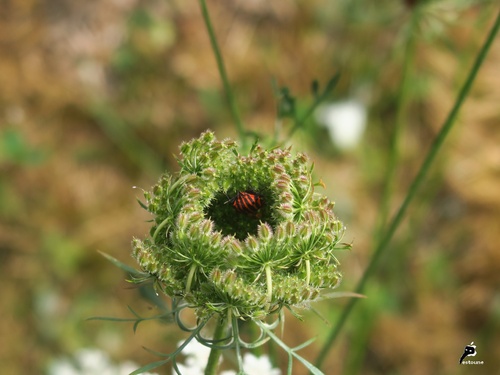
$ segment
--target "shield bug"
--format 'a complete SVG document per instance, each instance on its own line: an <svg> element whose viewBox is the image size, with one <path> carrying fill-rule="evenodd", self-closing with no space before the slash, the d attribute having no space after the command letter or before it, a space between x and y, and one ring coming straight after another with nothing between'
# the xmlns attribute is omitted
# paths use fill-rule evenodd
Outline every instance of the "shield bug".
<svg viewBox="0 0 500 375"><path fill-rule="evenodd" d="M246 191L238 192L236 196L227 202L230 202L236 211L240 213L246 214L251 216L258 217L258 211L262 208L264 204L263 197L259 194L253 191L248 190Z"/></svg>

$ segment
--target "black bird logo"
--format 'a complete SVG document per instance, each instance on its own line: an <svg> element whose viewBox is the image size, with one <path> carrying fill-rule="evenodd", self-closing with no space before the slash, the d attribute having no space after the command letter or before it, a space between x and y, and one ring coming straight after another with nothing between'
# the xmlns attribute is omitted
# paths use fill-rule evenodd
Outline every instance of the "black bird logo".
<svg viewBox="0 0 500 375"><path fill-rule="evenodd" d="M471 342L471 344L466 346L465 345L464 352L461 357L459 363L461 364L465 357L470 356L475 356L477 353L475 347L476 349L476 345L474 345L474 342Z"/></svg>

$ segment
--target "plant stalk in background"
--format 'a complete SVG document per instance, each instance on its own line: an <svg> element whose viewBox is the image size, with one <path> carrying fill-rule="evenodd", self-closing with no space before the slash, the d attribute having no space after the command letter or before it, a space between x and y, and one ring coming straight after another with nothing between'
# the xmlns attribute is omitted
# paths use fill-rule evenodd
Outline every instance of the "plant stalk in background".
<svg viewBox="0 0 500 375"><path fill-rule="evenodd" d="M362 293L368 280L373 274L376 269L379 260L387 248L387 245L391 240L396 230L402 222L408 208L425 179L435 159L454 124L458 113L469 93L473 83L482 64L500 27L500 11L483 45L480 50L472 67L460 91L454 104L441 129L432 144L421 167L412 183L404 200L394 217L390 222L386 231L377 244L369 264L355 290L356 293ZM316 361L316 366L321 367L340 332L357 301L356 299L350 299L332 330Z"/></svg>

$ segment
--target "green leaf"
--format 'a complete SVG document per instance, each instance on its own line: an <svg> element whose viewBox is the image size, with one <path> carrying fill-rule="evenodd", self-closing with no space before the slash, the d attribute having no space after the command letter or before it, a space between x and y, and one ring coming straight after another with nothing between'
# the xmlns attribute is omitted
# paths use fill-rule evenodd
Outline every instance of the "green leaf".
<svg viewBox="0 0 500 375"><path fill-rule="evenodd" d="M102 255L116 266L126 272L135 277L144 277L149 276L149 275L137 270L136 269L125 264L121 262L115 258L110 255L100 251L98 252Z"/></svg>
<svg viewBox="0 0 500 375"><path fill-rule="evenodd" d="M304 358L297 354L294 349L289 347L275 335L272 331L268 329L265 323L256 320L255 323L261 327L267 334L270 337L284 350L291 356L292 356L298 360L314 375L324 375L324 373ZM303 344L298 346L298 348L309 345L311 340L309 340ZM291 369L291 360L289 363L289 372Z"/></svg>
<svg viewBox="0 0 500 375"><path fill-rule="evenodd" d="M167 359L150 363L136 370L129 374L130 375L136 375L144 373L156 368L157 368L167 363L172 359L170 358Z"/></svg>
<svg viewBox="0 0 500 375"><path fill-rule="evenodd" d="M320 300L338 298L348 297L355 298L366 298L366 296L362 294L351 292L332 292L330 293L322 294L320 298L317 299Z"/></svg>
<svg viewBox="0 0 500 375"><path fill-rule="evenodd" d="M334 75L328 82L325 89L322 94L323 100L325 96L331 93L337 84L340 78L340 73L338 73Z"/></svg>
<svg viewBox="0 0 500 375"><path fill-rule="evenodd" d="M136 198L138 203L139 203L139 204L143 209L148 210L148 207L140 200L138 199L140 198Z"/></svg>
<svg viewBox="0 0 500 375"><path fill-rule="evenodd" d="M319 94L319 84L318 80L314 80L311 84L311 90L313 94L314 97L317 98Z"/></svg>

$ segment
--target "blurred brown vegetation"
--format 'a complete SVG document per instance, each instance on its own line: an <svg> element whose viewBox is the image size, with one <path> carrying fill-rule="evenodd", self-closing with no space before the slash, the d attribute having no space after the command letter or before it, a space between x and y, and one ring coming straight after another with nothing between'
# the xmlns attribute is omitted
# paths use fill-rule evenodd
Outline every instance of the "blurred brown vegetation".
<svg viewBox="0 0 500 375"><path fill-rule="evenodd" d="M100 347L118 360L131 359L143 364L157 359L141 349L142 345L169 353L181 337L176 327L152 322L142 325L134 336L130 325L84 320L94 315L129 316L127 305L152 316L156 308L122 280L125 276L97 253L98 249L130 264L130 239L147 235L149 218L134 199L142 195L133 185L148 189L164 170L174 170L177 145L210 127L219 137L236 136L197 1L125 1L7 0L0 5L0 268L1 276L0 339L1 374L41 374L51 359L83 347ZM324 368L325 374L492 374L500 368L499 300L500 243L500 43L497 39L425 188L419 196L367 290ZM372 247L401 72L403 45L412 7L390 1L370 2L284 1L241 1L221 0L208 3L244 122L251 130L273 133L277 106L272 79L308 100L311 80L325 81L339 70L343 75L332 100L368 92L369 126L360 148L346 154L333 150L324 131L312 122L292 139L295 150L306 150L316 161L316 174L323 178L348 228L346 241L354 240L354 251L339 255L344 271L343 291L352 290L368 262ZM497 11L493 1L434 1L428 6L418 33L411 89L393 209L397 207L447 113ZM284 337L292 346L319 334L317 342L301 352L313 362L329 328L312 314L305 314L305 323L288 318ZM482 366L458 367L458 359L469 342L475 341ZM319 302L318 309L333 323L344 301ZM294 373L306 373L297 363Z"/></svg>

